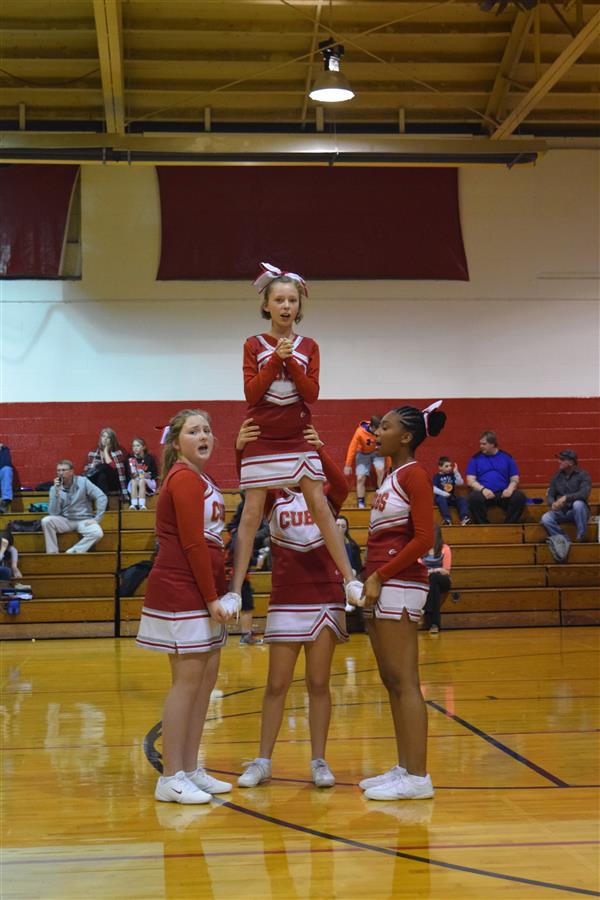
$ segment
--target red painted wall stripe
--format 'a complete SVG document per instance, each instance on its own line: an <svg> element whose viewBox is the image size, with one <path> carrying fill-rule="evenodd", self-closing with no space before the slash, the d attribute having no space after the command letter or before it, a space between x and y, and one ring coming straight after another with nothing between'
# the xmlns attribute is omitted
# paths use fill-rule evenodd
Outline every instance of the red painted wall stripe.
<svg viewBox="0 0 600 900"><path fill-rule="evenodd" d="M165 424L174 413L185 407L202 407L211 414L218 445L209 471L223 488L237 487L233 448L236 432L245 415L244 401L210 401L190 400L165 402L103 402L28 404L12 403L4 404L0 439L10 446L21 484L29 487L52 477L56 461L63 457L72 459L79 473L84 466L88 450L96 446L100 427L109 426L115 429L123 446L129 449L132 438L139 435L146 438L151 452L160 457L159 434L152 426ZM556 453L567 446L579 452L580 464L590 472L595 483L600 481L600 398L562 398L475 398L446 400L443 407L448 417L446 427L440 436L426 441L419 450L419 459L434 473L439 455L447 454L457 461L463 474L469 457L477 450L480 431L489 428L496 430L502 448L512 453L520 467L522 480L527 483L546 483L557 468ZM423 398L416 400L319 400L314 408L314 422L334 458L342 465L348 443L358 422L376 412L385 412L401 402L413 402L421 408L435 398Z"/></svg>

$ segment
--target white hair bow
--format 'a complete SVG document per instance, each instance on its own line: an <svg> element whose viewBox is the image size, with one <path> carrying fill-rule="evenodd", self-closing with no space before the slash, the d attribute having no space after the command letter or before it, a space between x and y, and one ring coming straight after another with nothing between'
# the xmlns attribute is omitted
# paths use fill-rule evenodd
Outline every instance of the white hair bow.
<svg viewBox="0 0 600 900"><path fill-rule="evenodd" d="M429 426L428 428L429 415L436 410L443 404L443 400L438 400L422 410L425 422L425 426L426 434L429 435Z"/></svg>
<svg viewBox="0 0 600 900"><path fill-rule="evenodd" d="M308 297L308 293L305 280L299 274L287 271L283 271L277 267L269 263L261 262L262 270L253 283L259 293L262 293L273 280L282 276L286 276L301 284Z"/></svg>

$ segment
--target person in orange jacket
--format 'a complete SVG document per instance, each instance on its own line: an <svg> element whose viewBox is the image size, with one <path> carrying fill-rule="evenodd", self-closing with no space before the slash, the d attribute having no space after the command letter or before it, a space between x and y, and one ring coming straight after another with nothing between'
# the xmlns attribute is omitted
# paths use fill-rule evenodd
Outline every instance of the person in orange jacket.
<svg viewBox="0 0 600 900"><path fill-rule="evenodd" d="M354 467L356 476L356 489L358 508L365 508L365 497L366 481L372 465L375 469L378 487L380 486L387 466L387 460L377 451L375 432L381 421L381 417L374 414L369 421L362 421L355 431L348 448L344 471L347 476L351 475Z"/></svg>

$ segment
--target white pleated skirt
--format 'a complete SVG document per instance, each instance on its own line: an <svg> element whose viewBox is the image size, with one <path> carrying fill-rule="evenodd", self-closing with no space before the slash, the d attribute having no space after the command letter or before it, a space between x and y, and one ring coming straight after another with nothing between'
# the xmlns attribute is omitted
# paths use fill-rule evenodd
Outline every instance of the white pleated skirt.
<svg viewBox="0 0 600 900"><path fill-rule="evenodd" d="M348 638L344 605L336 603L331 604L307 605L290 604L286 605L278 604L269 607L264 638L265 642L303 642L314 641L324 628L331 628L339 642L345 642Z"/></svg>
<svg viewBox="0 0 600 900"><path fill-rule="evenodd" d="M168 653L196 653L209 652L224 646L227 639L227 630L224 624L218 623L211 618L207 610L194 610L182 612L171 612L143 607L136 643L141 647Z"/></svg>
<svg viewBox="0 0 600 900"><path fill-rule="evenodd" d="M364 610L364 617L373 617L385 619L401 619L405 608L411 621L417 622L421 620L428 593L428 585L417 582L413 582L391 579L384 584L379 597L373 607Z"/></svg>
<svg viewBox="0 0 600 900"><path fill-rule="evenodd" d="M269 488L295 486L305 477L319 481L325 481L321 460L317 452L293 452L255 456L247 456L242 459L240 485L241 490L260 487Z"/></svg>

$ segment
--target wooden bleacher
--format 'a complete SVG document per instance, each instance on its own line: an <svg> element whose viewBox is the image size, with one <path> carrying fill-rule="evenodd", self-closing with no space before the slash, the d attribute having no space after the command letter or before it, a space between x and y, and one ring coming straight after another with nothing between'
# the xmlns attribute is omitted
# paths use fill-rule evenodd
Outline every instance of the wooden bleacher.
<svg viewBox="0 0 600 900"><path fill-rule="evenodd" d="M442 628L466 628L600 624L600 547L597 521L590 521L585 543L573 544L567 564L557 565L545 545L546 533L539 521L546 505L526 505L523 524L503 525L501 511L491 510L491 525L444 526L442 534L453 550L452 589L460 593L460 601L443 605ZM20 533L15 536L23 582L32 585L34 600L23 602L17 618L0 611L0 635L3 639L129 635L136 633L143 600L144 584L133 597L118 597L116 571L150 557L154 548L155 497L150 499L148 512L121 510L110 509L103 518L104 539L89 554L46 556L42 533ZM259 631L264 624L270 587L270 573L257 572L250 574L255 593L255 623ZM355 495L350 495L343 511L349 521L353 538L364 548L366 543L369 511L357 509ZM48 495L22 493L10 513L0 516L0 529L12 519L40 519L43 514L24 512L30 503L45 501ZM597 518L600 511L600 487L595 486L590 501L592 518ZM78 540L76 533L59 536L59 548L64 551ZM225 499L229 518L240 497L236 492L226 492ZM543 486L523 486L528 497L544 496Z"/></svg>

